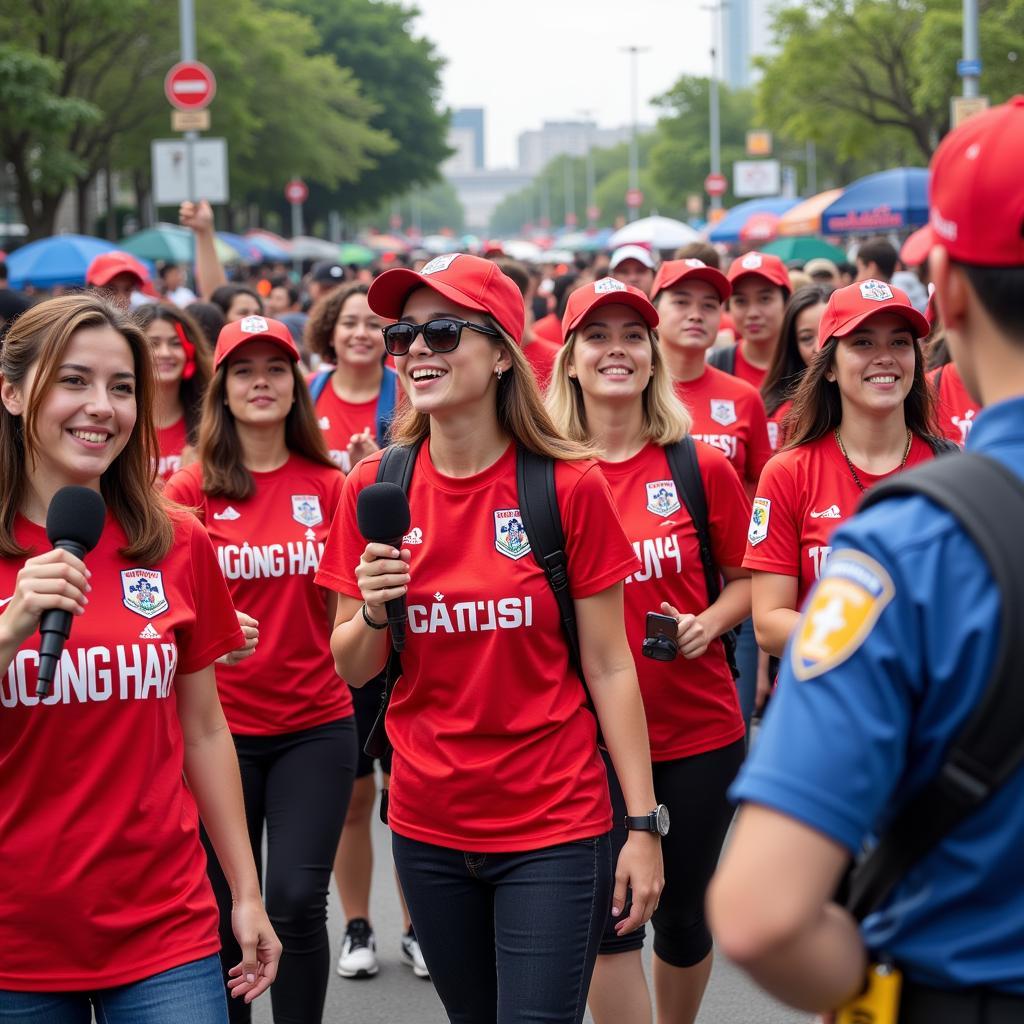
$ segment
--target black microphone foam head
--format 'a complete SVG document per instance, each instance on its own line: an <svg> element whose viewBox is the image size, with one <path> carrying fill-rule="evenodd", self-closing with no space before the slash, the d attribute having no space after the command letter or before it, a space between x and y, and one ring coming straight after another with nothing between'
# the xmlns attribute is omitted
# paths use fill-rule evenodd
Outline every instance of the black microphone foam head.
<svg viewBox="0 0 1024 1024"><path fill-rule="evenodd" d="M411 519L407 497L403 489L394 483L381 482L369 485L360 492L357 499L357 523L362 536L370 542L394 543L409 531Z"/></svg>
<svg viewBox="0 0 1024 1024"><path fill-rule="evenodd" d="M105 503L99 492L83 486L66 486L57 491L51 500L46 519L46 532L51 543L55 545L60 541L73 541L87 551L91 551L99 541L105 522Z"/></svg>

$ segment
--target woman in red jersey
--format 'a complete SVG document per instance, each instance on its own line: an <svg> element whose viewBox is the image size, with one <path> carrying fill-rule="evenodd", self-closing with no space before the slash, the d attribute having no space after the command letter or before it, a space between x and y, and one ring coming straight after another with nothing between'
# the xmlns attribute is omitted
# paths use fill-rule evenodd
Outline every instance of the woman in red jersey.
<svg viewBox="0 0 1024 1024"><path fill-rule="evenodd" d="M874 483L904 468L930 459L947 444L934 435L931 399L918 340L929 332L927 321L912 305L905 293L881 281L867 280L833 291L819 326L820 347L796 393L790 417L791 434L787 447L767 464L755 495L744 565L753 571L753 616L758 643L767 653L779 656L799 618L799 607L820 573L831 550L829 539L838 524L852 515L863 492Z"/></svg>
<svg viewBox="0 0 1024 1024"><path fill-rule="evenodd" d="M933 322L932 334L928 344L929 366L927 377L933 392L937 424L942 435L962 448L966 444L975 418L981 409L966 389L958 368L952 360L945 342L942 324ZM929 319L932 308L929 304Z"/></svg>
<svg viewBox="0 0 1024 1024"><path fill-rule="evenodd" d="M185 1020L219 1024L227 1019L218 957L217 911L199 838L200 813L236 896L232 925L242 952L232 973L232 994L250 1000L272 982L281 948L264 911L247 836L237 765L217 696L213 661L241 647L241 634L209 540L190 515L168 510L151 485L156 449L152 420L154 381L150 344L129 316L93 295L50 299L22 315L5 339L0 359L0 458L6 483L0 498L0 665L0 853L8 883L0 887L0 1019L72 1024L95 1018L115 1024L171 1024ZM68 484L100 491L108 508L103 533L85 562L50 544L43 526L53 495ZM49 696L37 696L39 616L52 608L74 615Z"/></svg>
<svg viewBox="0 0 1024 1024"><path fill-rule="evenodd" d="M211 375L211 355L209 345L200 327L187 313L170 306L150 304L138 308L134 314L152 347L158 386L155 397L154 416L160 455L157 476L163 482L180 469L184 450L196 446L202 398Z"/></svg>
<svg viewBox="0 0 1024 1024"><path fill-rule="evenodd" d="M256 654L243 665L217 665L217 686L239 758L252 852L260 864L264 823L267 828L266 903L285 948L272 1001L275 1020L316 1024L321 1020L330 966L326 916L328 882L354 778L357 750L350 692L336 677L326 642L334 613L334 596L313 581L341 490L342 475L328 457L298 365L298 352L285 324L269 318L251 316L224 326L214 352L214 375L205 400L199 439L199 459L167 482L167 497L198 510L236 605L259 621L262 641ZM230 928L232 892L218 859L210 856L210 874L220 907L224 965L235 956ZM248 1007L236 1004L230 1008L233 1021L248 1021Z"/></svg>
<svg viewBox="0 0 1024 1024"><path fill-rule="evenodd" d="M579 445L561 439L544 409L520 347L525 309L518 288L491 261L455 253L433 259L418 273L398 268L381 275L368 292L371 309L397 322L384 330L409 400L392 429L398 444L420 444L408 493L412 522L404 550L361 540L356 521L357 496L376 478L380 456L370 456L350 474L318 578L341 592L332 646L339 674L356 683L380 672L389 650L385 601L406 597L409 634L386 722L394 756L389 812L396 866L431 977L452 1022L544 1020L569 1024L582 1020L597 944L611 902L621 933L648 920L661 889L660 809L655 808L646 723L623 623L623 580L637 569L636 557L620 527L600 470ZM572 667L555 597L523 531L517 477L517 444L552 459L586 682L631 815L639 820L618 859L613 893L609 835L612 824L606 778L586 691ZM624 914L627 883L633 890L633 909Z"/></svg>
<svg viewBox="0 0 1024 1024"><path fill-rule="evenodd" d="M792 405L792 398L807 368L818 348L818 327L831 290L819 285L809 285L797 290L787 302L780 333L780 340L760 391L768 418L769 438L773 451L780 447L780 442L784 444L782 425Z"/></svg>
<svg viewBox="0 0 1024 1024"><path fill-rule="evenodd" d="M712 965L712 942L703 914L704 896L733 813L725 794L744 756L745 728L721 636L750 614L749 572L741 568L749 503L739 477L722 452L696 441L697 459L708 511L710 553L726 584L710 605L697 533L671 471L665 448L686 438L690 418L675 396L654 330L659 315L643 293L607 279L573 292L563 322L566 337L548 400L553 419L566 437L595 445L621 522L643 566L626 580L625 592L626 631L637 667L650 735L656 800L669 807L674 827L663 841L667 882L654 917L654 978L659 1021L692 1022L697 1014ZM590 1007L596 1023L651 1020L651 1005L641 961L643 930L619 937L609 918L590 991ZM675 619L680 658L670 663L640 657L648 611L664 613ZM614 821L624 814L614 775L610 772ZM613 850L626 838L624 829L613 831Z"/></svg>

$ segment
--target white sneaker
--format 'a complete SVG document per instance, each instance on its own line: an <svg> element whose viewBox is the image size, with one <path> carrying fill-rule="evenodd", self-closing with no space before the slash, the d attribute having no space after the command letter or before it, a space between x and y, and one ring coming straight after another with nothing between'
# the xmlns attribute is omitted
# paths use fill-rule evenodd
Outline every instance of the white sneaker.
<svg viewBox="0 0 1024 1024"><path fill-rule="evenodd" d="M426 965L412 926L411 925L408 931L402 938L401 943L402 962L412 967L415 976L424 979L429 979L429 972Z"/></svg>
<svg viewBox="0 0 1024 1024"><path fill-rule="evenodd" d="M337 972L341 977L350 979L369 978L375 976L379 969L376 956L376 945L373 931L365 918L355 918L348 922L337 966Z"/></svg>

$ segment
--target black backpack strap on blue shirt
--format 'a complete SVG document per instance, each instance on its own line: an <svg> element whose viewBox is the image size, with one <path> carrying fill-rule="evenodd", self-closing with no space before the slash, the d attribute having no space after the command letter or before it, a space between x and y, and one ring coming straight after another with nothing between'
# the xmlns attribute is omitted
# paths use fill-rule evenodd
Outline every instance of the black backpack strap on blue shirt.
<svg viewBox="0 0 1024 1024"><path fill-rule="evenodd" d="M712 605L721 594L721 572L715 561L711 543L709 518L705 490L700 472L695 442L691 436L686 436L681 441L665 447L666 456L679 497L686 508L695 527L707 593L708 606ZM734 678L739 678L739 673L735 657L736 643L735 631L729 630L721 636L727 662Z"/></svg>
<svg viewBox="0 0 1024 1024"><path fill-rule="evenodd" d="M908 801L875 848L853 872L847 907L859 921L879 907L910 868L988 799L1024 762L1024 686L1021 678L1024 659L1024 548L1020 536L1020 524L1024 519L1024 483L999 461L977 453L950 458L942 457L875 486L861 503L861 510L893 496L923 495L953 515L981 552L998 586L1001 604L1000 636L994 666L980 701L949 746L939 773Z"/></svg>

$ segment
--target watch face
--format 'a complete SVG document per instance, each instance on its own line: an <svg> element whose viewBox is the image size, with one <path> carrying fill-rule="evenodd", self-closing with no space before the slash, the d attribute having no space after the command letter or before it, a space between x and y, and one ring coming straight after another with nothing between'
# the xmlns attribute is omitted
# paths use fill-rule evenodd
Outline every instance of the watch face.
<svg viewBox="0 0 1024 1024"><path fill-rule="evenodd" d="M668 834L670 825L670 821L668 809L665 805L661 804L656 809L656 825L658 834L664 836Z"/></svg>

